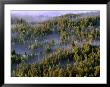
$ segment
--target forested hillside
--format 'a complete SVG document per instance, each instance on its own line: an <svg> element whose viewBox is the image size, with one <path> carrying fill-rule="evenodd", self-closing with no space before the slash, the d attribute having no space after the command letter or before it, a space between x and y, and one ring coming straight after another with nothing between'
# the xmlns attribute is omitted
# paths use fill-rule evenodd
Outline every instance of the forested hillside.
<svg viewBox="0 0 110 87"><path fill-rule="evenodd" d="M83 76L92 77L99 77L100 75L100 15L89 15L75 14L66 14L64 15L58 16L47 19L43 20L45 21L31 23L22 18L12 18L11 22L11 75L15 77L85 77Z"/></svg>

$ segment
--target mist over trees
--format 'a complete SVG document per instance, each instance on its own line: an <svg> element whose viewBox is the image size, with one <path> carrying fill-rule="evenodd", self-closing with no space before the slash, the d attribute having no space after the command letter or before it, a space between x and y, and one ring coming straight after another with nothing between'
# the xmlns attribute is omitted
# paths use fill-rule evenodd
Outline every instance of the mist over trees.
<svg viewBox="0 0 110 87"><path fill-rule="evenodd" d="M100 43L100 16L88 16L89 14L86 16L82 16L78 14L67 14L59 16L58 16L51 19L40 22L34 23L29 23L22 19L17 19L17 18L12 20L12 26L11 30L12 34L11 39L12 45L13 43L16 48L16 44L25 45L27 49L25 49L31 53L25 52L22 54L17 52L17 49L12 49L11 56L11 61L12 67L15 63L16 67L16 68L11 71L11 76L16 77L85 77L83 76L90 77L99 77L100 75L100 44L95 44L95 42L99 41ZM38 58L39 62L35 63L29 63L27 62L34 58ZM59 38L53 38L54 36ZM38 50L41 49L42 51Z"/></svg>

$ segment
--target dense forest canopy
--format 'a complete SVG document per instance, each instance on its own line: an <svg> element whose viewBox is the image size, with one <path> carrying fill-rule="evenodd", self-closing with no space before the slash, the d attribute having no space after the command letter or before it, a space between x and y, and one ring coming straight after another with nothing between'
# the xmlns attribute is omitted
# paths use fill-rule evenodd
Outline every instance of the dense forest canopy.
<svg viewBox="0 0 110 87"><path fill-rule="evenodd" d="M12 45L11 58L12 70L11 72L12 76L21 77L81 77L88 76L86 77L100 76L100 25L100 16L82 16L78 14L66 14L64 15L58 16L41 22L31 23L28 22L22 18L12 18L11 23L11 29L12 33L11 38ZM22 52L20 51L25 50ZM33 60L34 62L30 61Z"/></svg>

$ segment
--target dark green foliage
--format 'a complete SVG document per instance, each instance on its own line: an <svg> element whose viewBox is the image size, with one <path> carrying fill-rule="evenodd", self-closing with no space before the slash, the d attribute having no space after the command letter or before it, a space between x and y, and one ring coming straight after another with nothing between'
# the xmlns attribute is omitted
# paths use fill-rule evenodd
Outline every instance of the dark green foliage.
<svg viewBox="0 0 110 87"><path fill-rule="evenodd" d="M92 51L93 50L95 51L91 53L88 53L88 50L84 51L86 53L80 52L80 55L76 54L78 53L78 49L76 52L76 50L72 53L68 52L70 51L64 50L64 51L60 49L58 50L54 53L48 56L50 57L47 58L42 60L42 62L38 64L30 64L32 65L24 64L20 64L14 72L16 72L14 76L22 76L35 77L37 76L42 77L40 76L47 77L66 77L71 76L69 77L82 76L80 77L85 76L89 76L87 77L96 76L100 76L100 68L99 64L100 66L99 58L100 56L98 52L99 52L99 48L97 48L91 47ZM60 66L59 63L60 63L64 60L69 60L67 59L71 60L72 58L74 63L70 64L67 64L63 66ZM80 50L85 47L87 47L85 46L79 49ZM89 47L91 46L89 45L87 46Z"/></svg>
<svg viewBox="0 0 110 87"><path fill-rule="evenodd" d="M15 50L13 50L11 54L11 63L14 64L18 64L26 61L27 60L27 56L25 55L16 54Z"/></svg>
<svg viewBox="0 0 110 87"><path fill-rule="evenodd" d="M14 38L13 36L12 41L12 42L17 43L25 43L25 41L31 40L34 42L29 43L29 49L33 50L32 53L33 56L32 57L36 54L35 53L34 49L36 49L43 46L39 41L35 41L35 38L40 39L45 36L50 34L53 32L57 32L60 37L60 45L64 45L69 44L69 45L71 49L61 48L63 49L57 49L53 52L51 54L52 49L52 45L53 47L56 43L54 40L54 39L49 43L45 42L45 44L44 46L46 50L45 51L48 55L44 57L42 57L42 59L39 63L27 64L26 62L28 58L28 56L26 55L21 55L16 53L14 49L11 54L11 58L12 64L19 64L16 69L12 71L12 76L19 77L85 77L83 76L92 77L99 77L100 75L100 47L91 45L90 42L94 41L95 40L100 40L100 27L99 29L100 23L100 18L99 16L93 17L80 17L80 15L77 15L70 14L66 15L57 17L53 20L48 20L37 24L31 27L22 20L18 20L18 22L16 22L16 29L12 29L12 32L16 32L19 34L18 37ZM80 45L80 43L81 42L84 44ZM71 19L74 18L74 20Z"/></svg>

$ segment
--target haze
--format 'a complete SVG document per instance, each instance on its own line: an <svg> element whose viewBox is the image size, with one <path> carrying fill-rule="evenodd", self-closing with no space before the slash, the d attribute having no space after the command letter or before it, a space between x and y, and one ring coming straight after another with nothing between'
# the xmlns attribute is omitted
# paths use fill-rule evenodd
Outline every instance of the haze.
<svg viewBox="0 0 110 87"><path fill-rule="evenodd" d="M87 11L76 11L78 10L74 11L76 10L72 11L30 11L18 10L20 11L16 10L17 11L13 10L15 11L11 11L11 15L22 16L40 16L38 15L46 16L55 17L53 16L58 16L66 14L78 14L92 12L100 12L98 11L89 11L91 10Z"/></svg>

